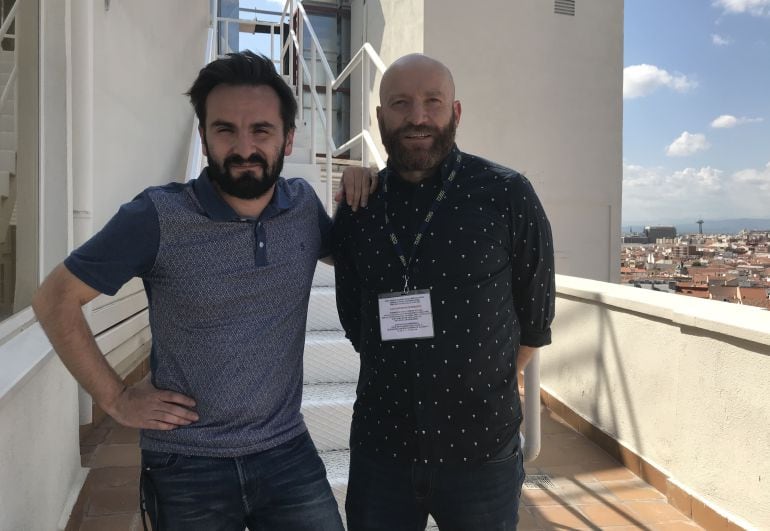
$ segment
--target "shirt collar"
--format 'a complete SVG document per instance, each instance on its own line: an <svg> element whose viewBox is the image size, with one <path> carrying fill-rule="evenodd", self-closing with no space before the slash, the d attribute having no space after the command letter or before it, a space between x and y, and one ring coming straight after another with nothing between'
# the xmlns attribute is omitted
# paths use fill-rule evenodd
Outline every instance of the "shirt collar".
<svg viewBox="0 0 770 531"><path fill-rule="evenodd" d="M225 202L208 176L208 169L204 168L199 177L191 182L194 193L207 215L214 221L227 221L240 220L240 216ZM272 217L277 214L288 209L293 205L288 190L285 178L279 177L270 202L266 207L260 218Z"/></svg>

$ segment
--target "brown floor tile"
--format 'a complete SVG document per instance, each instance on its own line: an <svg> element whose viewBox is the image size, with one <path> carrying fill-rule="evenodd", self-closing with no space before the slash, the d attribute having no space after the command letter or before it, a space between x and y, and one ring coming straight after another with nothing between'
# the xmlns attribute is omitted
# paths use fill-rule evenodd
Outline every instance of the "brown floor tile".
<svg viewBox="0 0 770 531"><path fill-rule="evenodd" d="M601 482L618 498L624 501L665 500L665 496L639 478L620 481L607 481Z"/></svg>
<svg viewBox="0 0 770 531"><path fill-rule="evenodd" d="M559 506L546 507L533 507L532 512L539 525L545 529L571 529L569 530L595 529L589 520L576 509Z"/></svg>
<svg viewBox="0 0 770 531"><path fill-rule="evenodd" d="M592 483L598 481L598 478L591 472L587 466L575 464L570 464L568 465L557 465L545 466L539 469L539 472L532 472L535 473L545 474L554 479L562 478L583 483Z"/></svg>
<svg viewBox="0 0 770 531"><path fill-rule="evenodd" d="M92 469L89 474L89 481L91 481L92 488L97 489L120 487L132 487L136 488L138 493L140 467L102 467L104 468Z"/></svg>
<svg viewBox="0 0 770 531"><path fill-rule="evenodd" d="M106 515L125 513L135 513L139 508L139 494L138 489L131 487L118 487L116 488L105 488L93 491L90 498L90 501L86 509L86 513L87 517Z"/></svg>
<svg viewBox="0 0 770 531"><path fill-rule="evenodd" d="M90 461L97 446L92 446L82 447L81 445L81 466L86 467L90 467Z"/></svg>
<svg viewBox="0 0 770 531"><path fill-rule="evenodd" d="M666 523L656 524L653 527L654 531L692 531L703 530L703 528L689 520L684 520L680 521L676 521Z"/></svg>
<svg viewBox="0 0 770 531"><path fill-rule="evenodd" d="M653 501L632 501L625 503L625 506L636 515L638 519L646 524L657 524L669 522L681 521L687 519L684 515L663 501L659 502Z"/></svg>
<svg viewBox="0 0 770 531"><path fill-rule="evenodd" d="M97 427L98 428L91 429L87 435L81 439L81 446L95 446L104 442L105 438L109 431L107 428Z"/></svg>
<svg viewBox="0 0 770 531"><path fill-rule="evenodd" d="M580 506L579 508L584 515L595 525L599 527L622 526L630 526L643 527L644 524L629 510L619 503L616 504L607 503L603 504L599 504Z"/></svg>
<svg viewBox="0 0 770 531"><path fill-rule="evenodd" d="M108 435L106 437L104 442L108 444L139 444L139 430L135 428L130 428L123 426L116 426L110 430Z"/></svg>
<svg viewBox="0 0 770 531"><path fill-rule="evenodd" d="M637 478L633 473L623 466L618 463L613 467L597 467L591 470L592 475L599 481L610 481L633 480Z"/></svg>
<svg viewBox="0 0 770 531"><path fill-rule="evenodd" d="M536 520L525 508L521 507L518 514L519 516L519 521L517 527L517 531L536 531L542 529L538 524Z"/></svg>
<svg viewBox="0 0 770 531"><path fill-rule="evenodd" d="M103 517L89 518L83 521L79 531L138 531L142 529L141 519L139 513L104 516Z"/></svg>
<svg viewBox="0 0 770 531"><path fill-rule="evenodd" d="M107 445L106 444L98 447L94 452L90 461L89 466L93 468L99 468L109 466L123 466L127 467L134 466L139 466L141 459L138 445L134 444L123 444Z"/></svg>

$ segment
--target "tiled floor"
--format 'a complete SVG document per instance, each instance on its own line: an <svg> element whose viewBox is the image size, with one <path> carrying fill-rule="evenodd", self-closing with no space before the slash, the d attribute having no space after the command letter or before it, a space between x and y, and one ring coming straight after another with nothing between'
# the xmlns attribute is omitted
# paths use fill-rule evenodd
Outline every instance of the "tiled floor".
<svg viewBox="0 0 770 531"><path fill-rule="evenodd" d="M525 488L522 493L519 530L609 529L618 531L636 529L657 531L702 529L666 502L664 496L612 459L603 451L566 425L550 411L544 409L542 417L542 450L539 457L526 467L529 475L547 475L553 486L546 488ZM80 515L74 517L82 520L79 531L135 531L143 529L138 511L138 486L139 464L138 435L136 431L116 425L111 419L107 419L83 441L83 464L91 468Z"/></svg>

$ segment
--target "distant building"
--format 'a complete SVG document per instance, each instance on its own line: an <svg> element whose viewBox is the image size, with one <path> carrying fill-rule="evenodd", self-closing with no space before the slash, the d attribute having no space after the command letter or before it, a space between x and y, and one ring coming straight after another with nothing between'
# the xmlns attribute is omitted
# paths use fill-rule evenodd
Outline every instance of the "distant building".
<svg viewBox="0 0 770 531"><path fill-rule="evenodd" d="M650 243L646 235L634 234L636 235L629 235L623 236L623 244L645 244Z"/></svg>
<svg viewBox="0 0 770 531"><path fill-rule="evenodd" d="M676 227L672 226L648 226L644 228L644 232L647 237L649 242L652 243L659 239L675 239L677 235Z"/></svg>

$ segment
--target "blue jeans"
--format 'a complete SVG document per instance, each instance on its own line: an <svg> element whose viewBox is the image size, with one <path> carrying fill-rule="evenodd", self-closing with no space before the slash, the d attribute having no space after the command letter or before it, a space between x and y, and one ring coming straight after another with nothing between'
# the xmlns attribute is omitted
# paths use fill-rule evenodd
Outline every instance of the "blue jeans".
<svg viewBox="0 0 770 531"><path fill-rule="evenodd" d="M441 531L512 531L516 529L520 494L525 475L517 436L507 447L491 460L474 466L450 465L396 464L364 455L359 451L352 451L346 508L348 531L424 531L428 516L432 515Z"/></svg>
<svg viewBox="0 0 770 531"><path fill-rule="evenodd" d="M326 477L326 470L308 433L307 432L281 445L263 452L236 458L215 458L142 451L142 498L154 531L243 531L246 526L251 531L279 530L284 531L342 531L343 527L337 506Z"/></svg>

